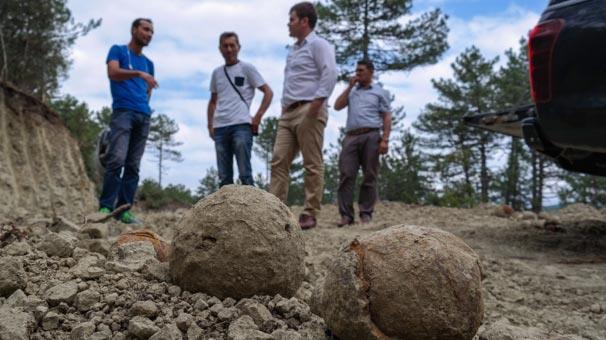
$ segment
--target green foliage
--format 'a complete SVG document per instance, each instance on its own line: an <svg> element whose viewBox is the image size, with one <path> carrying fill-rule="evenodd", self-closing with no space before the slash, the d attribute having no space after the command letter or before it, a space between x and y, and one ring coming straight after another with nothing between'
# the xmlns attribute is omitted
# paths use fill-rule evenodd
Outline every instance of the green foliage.
<svg viewBox="0 0 606 340"><path fill-rule="evenodd" d="M341 78L344 78L348 71L354 68L357 61L361 59L373 59L377 72L392 70L410 70L416 66L436 63L439 57L448 47L447 39L448 29L446 22L447 18L439 9L424 13L416 18L403 23L405 17L411 14L412 0L331 0L318 2L316 6L319 16L318 33L334 43L336 50L337 63L343 67Z"/></svg>
<svg viewBox="0 0 606 340"><path fill-rule="evenodd" d="M304 182L304 170L303 165L301 160L295 160L292 165L290 171L290 179L287 200L287 205L302 205L305 199Z"/></svg>
<svg viewBox="0 0 606 340"><path fill-rule="evenodd" d="M276 117L266 117L261 123L259 129L259 134L254 138L253 152L265 162L266 166L266 170L265 177L269 179L271 167L271 162L273 154L273 149L277 133L279 119Z"/></svg>
<svg viewBox="0 0 606 340"><path fill-rule="evenodd" d="M44 101L48 101L58 90L60 81L66 77L71 61L69 57L69 50L79 36L83 36L101 24L101 19L91 20L85 24L75 22L65 0L47 0L43 1L27 0L3 0L0 4L0 78L7 80Z"/></svg>
<svg viewBox="0 0 606 340"><path fill-rule="evenodd" d="M218 190L220 186L220 182L217 169L213 167L207 169L205 176L200 180L199 185L196 191L198 198L203 198L213 193Z"/></svg>
<svg viewBox="0 0 606 340"><path fill-rule="evenodd" d="M388 155L382 158L379 171L379 195L381 199L392 201L399 201L411 204L418 204L427 202L432 191L428 168L426 164L426 156L418 149L418 138L413 135L410 131L405 131L395 145L391 149Z"/></svg>
<svg viewBox="0 0 606 340"><path fill-rule="evenodd" d="M147 146L151 147L151 151L158 164L158 182L161 187L162 185L162 174L166 172L168 168L165 163L167 161L182 162L183 160L181 153L174 148L184 144L181 142L175 141L174 136L179 130L178 123L164 114L158 114L153 116L151 123Z"/></svg>
<svg viewBox="0 0 606 340"><path fill-rule="evenodd" d="M464 51L451 66L454 75L452 79L431 80L439 96L439 102L428 104L413 126L423 133L420 144L431 151L430 158L434 169L445 188L444 192L454 192L465 195L461 202L473 202L477 199L487 203L489 197L490 177L488 162L498 145L495 134L471 128L463 124L464 115L488 112L495 108L495 80L493 68L498 59L486 60L475 46ZM479 197L472 197L477 194L473 187L478 183L480 193Z"/></svg>
<svg viewBox="0 0 606 340"><path fill-rule="evenodd" d="M181 184L175 185L169 184L166 188L162 188L158 183L151 179L145 179L139 187L137 194L137 197L140 202L140 206L145 209L157 210L164 209L173 209L177 207L189 207L196 202L196 198L191 193L191 191Z"/></svg>
<svg viewBox="0 0 606 340"><path fill-rule="evenodd" d="M564 182L566 184L559 188L557 193L560 200L560 204L577 203L581 203L590 204L598 208L604 208L606 205L606 178L591 175L568 172L562 172L561 178Z"/></svg>

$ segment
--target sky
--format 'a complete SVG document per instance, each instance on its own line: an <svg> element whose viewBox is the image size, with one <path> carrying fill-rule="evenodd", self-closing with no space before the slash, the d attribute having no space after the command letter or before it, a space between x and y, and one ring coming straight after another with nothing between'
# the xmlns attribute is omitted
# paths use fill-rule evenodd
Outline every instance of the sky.
<svg viewBox="0 0 606 340"><path fill-rule="evenodd" d="M130 24L136 17L150 17L154 22L155 33L151 43L143 51L155 64L156 78L161 86L152 95L151 105L155 112L166 114L177 122L180 129L175 138L183 143L179 148L185 161L179 163L167 163L168 169L163 176L163 184L182 184L194 191L210 167L216 167L214 144L207 132L206 108L210 94L209 89L210 76L213 69L224 64L218 49L218 38L221 32L234 31L239 34L242 47L239 57L255 66L274 91L274 100L265 116L279 116L287 44L293 43L287 31L288 10L296 2L280 0L175 0L171 1L149 0L145 2L130 0L89 1L81 0L67 0L74 18L78 22L101 18L103 25L77 40L71 51L73 63L67 79L62 84L61 93L73 95L95 111L112 104L105 61L109 48L114 44L126 44L130 39ZM439 7L449 18L447 23L450 30L448 40L450 47L436 64L416 68L408 72L393 72L381 75L379 80L395 97L394 106L404 106L406 117L404 124L408 128L426 104L437 101L437 96L430 79L451 78L451 65L466 48L475 44L488 59L501 55L509 48L519 48L519 41L537 22L541 13L547 5L547 0L415 0L413 4L412 16ZM328 123L325 133L325 147L336 142L340 127L345 126L346 110L338 111L330 110ZM158 178L157 166L150 152L145 153L141 166L141 178ZM265 165L255 156L253 160L253 173L265 173ZM338 84L328 102L332 105L346 84ZM257 92L252 107L254 111L260 103L261 94ZM234 165L235 177L238 169Z"/></svg>

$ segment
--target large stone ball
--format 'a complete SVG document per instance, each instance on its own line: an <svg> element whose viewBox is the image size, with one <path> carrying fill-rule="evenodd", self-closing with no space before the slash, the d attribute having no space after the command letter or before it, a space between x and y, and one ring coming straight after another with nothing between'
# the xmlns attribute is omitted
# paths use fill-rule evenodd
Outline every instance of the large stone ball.
<svg viewBox="0 0 606 340"><path fill-rule="evenodd" d="M457 237L445 231L424 227L399 225L377 232L359 240L355 240L340 250L339 254L332 262L325 278L318 283L312 302L314 312L322 316L334 334L343 339L472 339L481 323L484 311L481 288L481 268L478 257L473 250Z"/></svg>
<svg viewBox="0 0 606 340"><path fill-rule="evenodd" d="M174 283L189 291L205 293L222 298L229 297L238 299L255 295L279 295L292 297L304 279L304 242L296 220L288 208L276 197L262 190L249 186L228 185L197 203L181 220L174 235L170 257L170 273Z"/></svg>

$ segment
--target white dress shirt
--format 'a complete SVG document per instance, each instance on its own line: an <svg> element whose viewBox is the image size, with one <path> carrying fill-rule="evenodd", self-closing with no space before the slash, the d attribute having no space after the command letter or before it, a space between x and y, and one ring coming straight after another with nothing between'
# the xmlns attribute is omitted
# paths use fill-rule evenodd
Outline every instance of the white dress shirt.
<svg viewBox="0 0 606 340"><path fill-rule="evenodd" d="M296 43L290 47L285 68L285 74L282 100L282 104L285 108L298 101L310 101L319 98L328 98L334 89L337 79L337 73L335 53L334 47L326 40L318 36L313 31L300 43Z"/></svg>

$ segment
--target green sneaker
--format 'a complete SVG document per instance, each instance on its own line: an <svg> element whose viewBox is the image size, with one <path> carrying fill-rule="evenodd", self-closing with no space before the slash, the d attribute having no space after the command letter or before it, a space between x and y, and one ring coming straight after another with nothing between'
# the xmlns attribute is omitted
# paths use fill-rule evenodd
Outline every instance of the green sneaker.
<svg viewBox="0 0 606 340"><path fill-rule="evenodd" d="M119 219L122 223L129 224L142 224L140 220L139 220L129 211L125 211L120 215Z"/></svg>
<svg viewBox="0 0 606 340"><path fill-rule="evenodd" d="M99 213L107 214L111 214L111 210L109 208L103 207L99 209Z"/></svg>

